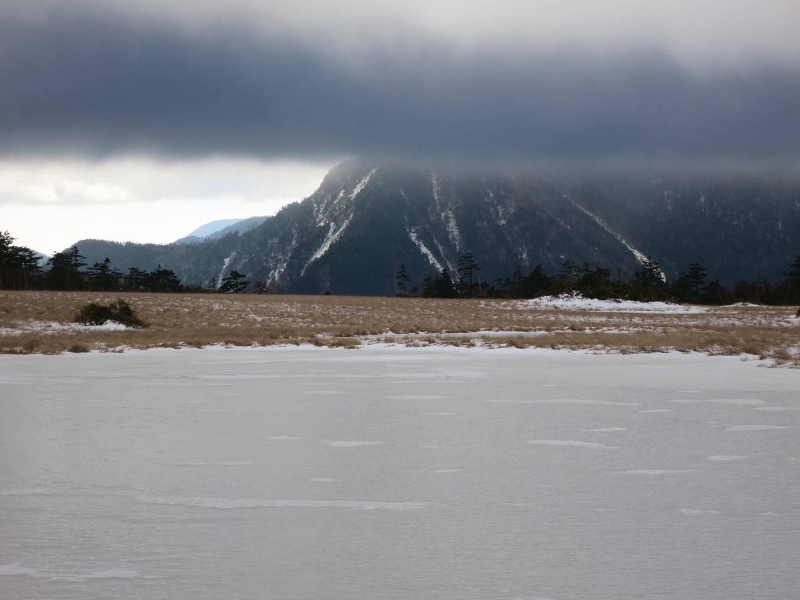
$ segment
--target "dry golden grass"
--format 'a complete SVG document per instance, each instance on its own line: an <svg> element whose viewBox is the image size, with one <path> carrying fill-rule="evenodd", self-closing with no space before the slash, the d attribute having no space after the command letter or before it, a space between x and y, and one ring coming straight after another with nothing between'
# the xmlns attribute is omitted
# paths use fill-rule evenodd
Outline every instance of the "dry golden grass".
<svg viewBox="0 0 800 600"><path fill-rule="evenodd" d="M365 342L388 341L412 345L440 344L587 349L626 353L678 350L730 355L748 354L771 359L777 363L800 366L800 322L793 307L718 307L698 313L674 313L612 312L534 309L522 301L413 299L318 296L120 294L79 292L0 292L0 353L52 353L118 350L122 348L195 347L219 344L242 346L309 343L322 346L355 347ZM80 307L92 301L106 304L119 296L126 299L150 328L118 331L65 327Z"/></svg>

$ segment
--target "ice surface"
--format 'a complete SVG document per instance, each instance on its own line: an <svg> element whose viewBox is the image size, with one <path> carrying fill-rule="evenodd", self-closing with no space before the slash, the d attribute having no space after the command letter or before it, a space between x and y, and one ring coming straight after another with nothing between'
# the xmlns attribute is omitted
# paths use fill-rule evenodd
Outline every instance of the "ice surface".
<svg viewBox="0 0 800 600"><path fill-rule="evenodd" d="M529 440L528 444L535 444L559 446L579 447L586 448L595 448L614 449L615 447L599 443L581 441L571 440Z"/></svg>
<svg viewBox="0 0 800 600"><path fill-rule="evenodd" d="M389 396L386 396L386 399L395 400L437 400L449 398L451 396L441 395L393 395Z"/></svg>
<svg viewBox="0 0 800 600"><path fill-rule="evenodd" d="M514 400L490 400L487 402L498 403L536 404L572 405L590 405L613 406L641 406L638 403L611 401L595 399L583 399L565 398L563 399L548 399Z"/></svg>
<svg viewBox="0 0 800 600"><path fill-rule="evenodd" d="M255 464L251 461L229 461L225 462L186 462L174 463L173 466L184 467L214 467L223 466L221 467L230 466L247 466Z"/></svg>
<svg viewBox="0 0 800 600"><path fill-rule="evenodd" d="M629 600L656 598L719 600L782 600L795 597L800 581L796 566L800 411L750 412L767 406L726 402L670 403L675 398L760 400L774 407L800 407L800 370L763 368L735 357L707 357L694 354L596 355L547 350L380 347L349 351L307 347L302 348L174 350L71 356L4 356L0 362L0 596L2 600L120 598L216 600L220 598L323 598L327 600L406 599L469 600L542 597ZM731 433L724 428L751 423L781 425L786 431ZM337 395L305 395L312 388L345 392ZM403 401L385 400L388 395L417 397ZM199 408L231 411L201 415ZM218 380L201 378L214 373L231 377ZM639 413L670 408L670 414Z"/></svg>
<svg viewBox="0 0 800 600"><path fill-rule="evenodd" d="M82 574L46 572L35 568L26 567L19 563L11 563L13 564L0 565L0 576L8 576L21 575L36 578L54 581L77 582L84 582L88 580L99 579L129 579L139 577L138 571L132 569L120 568ZM147 577L146 578L151 579L154 577Z"/></svg>
<svg viewBox="0 0 800 600"><path fill-rule="evenodd" d="M136 501L145 504L207 508L228 509L263 508L333 508L374 510L378 509L395 510L412 510L431 506L431 503L423 502L394 502L351 500L274 500L234 499L203 497L140 496L136 496Z"/></svg>
<svg viewBox="0 0 800 600"><path fill-rule="evenodd" d="M325 443L329 446L339 448L346 448L366 446L373 446L378 445L382 443L381 441L326 441Z"/></svg>
<svg viewBox="0 0 800 600"><path fill-rule="evenodd" d="M583 430L589 432L614 432L629 431L629 429L625 427L605 427L601 428L596 428Z"/></svg>
<svg viewBox="0 0 800 600"><path fill-rule="evenodd" d="M666 474L677 474L692 473L697 471L695 470L679 470L657 469L638 469L634 470L619 471L618 473L628 475L639 475L652 476Z"/></svg>
<svg viewBox="0 0 800 600"><path fill-rule="evenodd" d="M787 426L776 425L756 424L750 425L744 425L730 426L725 428L725 431L735 432L756 431L776 430L787 429Z"/></svg>
<svg viewBox="0 0 800 600"><path fill-rule="evenodd" d="M53 491L48 489L42 488L22 488L18 489L0 490L0 496L25 496L44 495L54 493Z"/></svg>
<svg viewBox="0 0 800 600"><path fill-rule="evenodd" d="M675 399L671 401L674 403L682 403L686 404L701 403L724 404L743 406L758 406L763 404L763 401L756 399L712 399L693 398L689 399Z"/></svg>

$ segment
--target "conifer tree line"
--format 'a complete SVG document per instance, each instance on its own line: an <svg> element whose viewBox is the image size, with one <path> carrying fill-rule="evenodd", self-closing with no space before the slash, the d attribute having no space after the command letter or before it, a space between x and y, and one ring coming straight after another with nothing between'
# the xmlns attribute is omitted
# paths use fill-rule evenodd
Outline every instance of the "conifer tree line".
<svg viewBox="0 0 800 600"><path fill-rule="evenodd" d="M557 274L549 276L539 264L526 275L518 265L511 275L489 283L480 277L481 266L472 252L466 252L459 259L455 274L445 268L435 277L427 277L414 286L405 265L398 265L394 275L394 296L402 297L461 298L477 297L527 298L576 292L587 298L649 301L662 300L719 305L740 302L775 305L800 304L800 254L788 265L784 279L775 285L759 276L750 281L742 279L729 289L710 276L708 268L694 261L672 281L667 281L655 260L646 258L632 278L624 279L619 271L585 262L579 264L566 260ZM219 281L211 279L205 286L184 286L172 270L159 265L151 271L131 266L125 274L111 264L110 258L88 266L76 245L55 254L47 260L44 269L39 264L40 256L28 247L14 245L14 238L7 232L0 232L0 290L126 291L137 292L204 292L243 293L251 289L251 282L246 275L235 270ZM275 293L279 290L256 281L252 286L255 293Z"/></svg>
<svg viewBox="0 0 800 600"><path fill-rule="evenodd" d="M134 291L171 292L186 291L173 271L159 266L150 272L132 266L126 274L112 266L110 259L88 266L77 247L73 246L61 252L56 252L46 261L45 268L39 267L39 255L27 247L13 245L14 239L8 232L0 232L0 289L30 289L72 291L78 290L95 291Z"/></svg>
<svg viewBox="0 0 800 600"><path fill-rule="evenodd" d="M751 281L741 279L731 290L722 285L718 278L710 278L708 269L698 262L693 262L671 282L667 281L656 261L649 258L642 259L640 269L635 272L632 278L624 279L621 274L607 267L596 266L584 261L581 265L569 260L564 262L560 271L554 275L547 275L542 266L538 265L526 275L519 264L510 276L491 283L479 279L480 266L472 252L468 252L460 257L455 275L445 268L435 277L427 277L419 284L411 287L405 264L395 269L395 297L417 296L435 298L493 297L498 298L532 298L549 295L579 294L586 298L649 301L674 301L699 304L720 305L741 302L757 304L788 305L800 303L800 254L790 264L782 281L774 285L759 276Z"/></svg>
<svg viewBox="0 0 800 600"><path fill-rule="evenodd" d="M172 293L177 292L200 292L217 291L225 293L240 293L249 290L250 283L246 276L234 270L219 282L213 280L206 286L184 286L172 270L159 265L151 271L131 266L126 274L112 265L110 258L88 265L75 244L62 252L56 252L46 262L44 268L39 265L40 256L28 247L14 245L14 239L8 231L0 233L0 290L107 291L152 292Z"/></svg>

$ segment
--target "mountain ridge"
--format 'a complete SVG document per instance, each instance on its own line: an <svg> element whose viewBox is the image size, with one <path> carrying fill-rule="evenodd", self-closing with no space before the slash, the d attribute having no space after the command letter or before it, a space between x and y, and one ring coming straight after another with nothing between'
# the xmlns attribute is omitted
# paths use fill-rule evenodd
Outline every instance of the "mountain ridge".
<svg viewBox="0 0 800 600"><path fill-rule="evenodd" d="M727 175L687 175L679 173L604 173L468 171L356 160L340 163L327 174L318 189L306 199L288 205L262 223L239 235L233 233L182 248L175 244L148 248L134 245L141 262L135 265L112 245L83 241L77 244L91 262L108 256L119 267L151 268L154 260L175 271L186 284L219 281L234 269L273 288L296 293L390 294L396 267L403 263L414 282L445 269L455 272L460 255L471 250L482 267L476 274L489 283L509 275L518 264L526 271L539 264L555 275L567 260L611 267L619 275L630 276L647 256L656 260L667 278L673 278L692 261L702 262L728 286L738 279L760 276L779 281L783 270L800 249L800 185L792 179Z"/></svg>
<svg viewBox="0 0 800 600"><path fill-rule="evenodd" d="M264 216L254 216L241 219L228 219L212 221L201 226L187 235L172 242L172 244L192 244L201 242L205 240L218 239L230 233L234 233L241 234L259 225L270 217Z"/></svg>

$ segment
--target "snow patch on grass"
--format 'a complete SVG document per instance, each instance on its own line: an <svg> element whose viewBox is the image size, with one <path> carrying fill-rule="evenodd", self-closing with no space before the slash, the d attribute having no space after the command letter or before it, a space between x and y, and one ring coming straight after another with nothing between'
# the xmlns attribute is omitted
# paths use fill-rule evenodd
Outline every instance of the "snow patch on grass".
<svg viewBox="0 0 800 600"><path fill-rule="evenodd" d="M687 306L664 302L644 302L612 299L604 300L585 298L579 294L564 294L557 296L545 296L524 301L520 303L522 307L529 308L549 309L605 311L610 312L646 312L669 313L700 313L705 312L707 308L696 306Z"/></svg>
<svg viewBox="0 0 800 600"><path fill-rule="evenodd" d="M15 336L30 333L52 334L85 331L125 331L129 329L125 325L112 321L108 321L101 325L86 325L75 323L43 322L37 321L29 321L13 328L0 328L0 335Z"/></svg>

